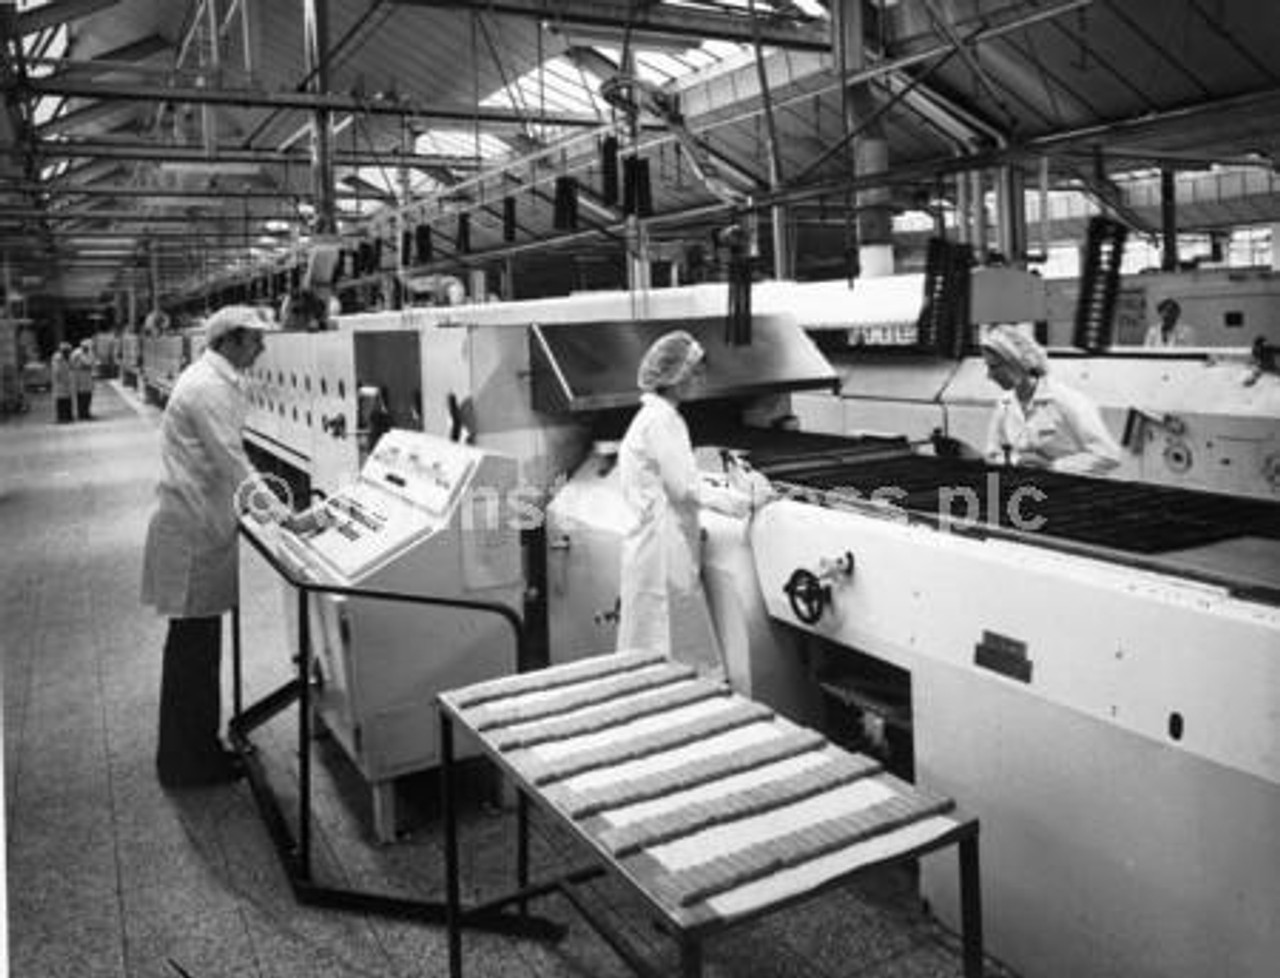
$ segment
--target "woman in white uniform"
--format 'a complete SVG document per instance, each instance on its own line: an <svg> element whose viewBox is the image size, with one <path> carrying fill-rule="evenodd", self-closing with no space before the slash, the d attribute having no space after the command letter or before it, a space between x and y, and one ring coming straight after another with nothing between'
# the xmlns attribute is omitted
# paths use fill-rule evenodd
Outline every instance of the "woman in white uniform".
<svg viewBox="0 0 1280 978"><path fill-rule="evenodd" d="M142 600L169 618L162 677L157 768L160 782L167 787L206 785L235 779L240 772L234 756L224 748L219 736L221 714L220 665L222 615L238 602L238 509L251 491L255 505L278 517L286 513L249 462L242 445L242 429L249 410L241 373L257 359L264 347L263 331L277 328L251 307L233 306L221 309L208 321L205 353L180 374L166 406L161 429L162 476L157 490L159 505L149 524L144 557Z"/></svg>
<svg viewBox="0 0 1280 978"><path fill-rule="evenodd" d="M1121 450L1107 429L1096 406L1085 395L1064 384L1052 381L1048 375L1049 363L1045 351L1029 336L1015 326L1001 325L989 329L979 343L991 379L1005 391L998 401L989 427L985 454L988 462L1043 468L1080 474L1100 475L1118 466Z"/></svg>
<svg viewBox="0 0 1280 978"><path fill-rule="evenodd" d="M701 582L701 537L698 511L703 504L732 516L746 516L751 502L745 493L705 482L700 476L687 427L676 406L700 385L705 371L705 352L696 339L684 330L660 336L647 351L637 373L642 402L621 443L619 461L621 490L636 519L622 544L618 651L652 650L697 667L701 672L723 674L720 654Z"/></svg>

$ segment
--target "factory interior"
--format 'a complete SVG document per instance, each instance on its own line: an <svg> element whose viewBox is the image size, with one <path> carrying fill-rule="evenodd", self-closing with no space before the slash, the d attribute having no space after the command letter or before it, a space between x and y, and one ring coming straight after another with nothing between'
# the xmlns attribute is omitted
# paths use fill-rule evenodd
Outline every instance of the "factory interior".
<svg viewBox="0 0 1280 978"><path fill-rule="evenodd" d="M1280 51L1280 16L1249 0L0 0L0 686L3 698L0 978L622 978L1273 978L1280 955ZM181 466L214 444L211 465L250 465L196 535L223 529L231 565L194 559L186 575L234 582L226 607L177 612L155 596L157 528ZM159 744L181 623L214 618L220 777L182 783L164 774Z"/></svg>

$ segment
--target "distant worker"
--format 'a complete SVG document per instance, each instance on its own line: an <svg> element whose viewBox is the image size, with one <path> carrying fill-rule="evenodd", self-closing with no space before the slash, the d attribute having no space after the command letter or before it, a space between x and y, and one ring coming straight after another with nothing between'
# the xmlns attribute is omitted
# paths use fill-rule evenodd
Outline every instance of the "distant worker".
<svg viewBox="0 0 1280 978"><path fill-rule="evenodd" d="M696 339L684 330L664 334L649 347L637 371L642 405L630 424L619 449L621 491L635 519L622 544L618 651L645 649L660 652L709 674L724 671L701 580L701 534L698 509L704 505L730 516L745 517L751 509L751 492L709 484L700 475L687 426L676 407L702 384L705 373L705 352ZM766 487L752 486L759 495Z"/></svg>
<svg viewBox="0 0 1280 978"><path fill-rule="evenodd" d="M979 343L991 379L1005 392L997 402L988 432L985 456L989 462L1050 469L1081 474L1102 474L1116 467L1120 460L1120 448L1108 431L1097 407L1082 393L1050 379L1048 358L1045 350L1023 331L1011 325L999 325L988 330Z"/></svg>
<svg viewBox="0 0 1280 978"><path fill-rule="evenodd" d="M1165 298L1158 303L1157 308L1159 320L1150 326L1146 334L1144 342L1144 347L1181 347L1195 345L1194 329L1187 324L1180 322L1181 306L1177 301L1171 298Z"/></svg>
<svg viewBox="0 0 1280 978"><path fill-rule="evenodd" d="M220 681L222 615L238 603L238 507L247 503L257 512L281 519L288 514L246 458L241 431L248 411L242 373L256 361L264 347L263 332L278 328L250 306L231 306L220 309L207 322L206 347L200 358L180 374L167 403L161 426L162 475L157 489L158 505L149 525L144 554L142 601L169 618L162 673L157 771L161 784L167 787L206 785L232 780L241 774L237 757L224 748L219 736L221 710Z"/></svg>
<svg viewBox="0 0 1280 978"><path fill-rule="evenodd" d="M91 405L94 388L96 361L92 347L92 340L86 339L71 352L70 361L73 377L77 417L81 420L91 420Z"/></svg>
<svg viewBox="0 0 1280 978"><path fill-rule="evenodd" d="M312 290L304 289L287 297L282 307L281 316L282 328L287 331L321 331L327 328L328 303Z"/></svg>
<svg viewBox="0 0 1280 978"><path fill-rule="evenodd" d="M71 362L72 348L70 343L63 342L59 344L50 360L50 374L51 390L55 405L55 418L58 423L71 423L74 419L74 380Z"/></svg>

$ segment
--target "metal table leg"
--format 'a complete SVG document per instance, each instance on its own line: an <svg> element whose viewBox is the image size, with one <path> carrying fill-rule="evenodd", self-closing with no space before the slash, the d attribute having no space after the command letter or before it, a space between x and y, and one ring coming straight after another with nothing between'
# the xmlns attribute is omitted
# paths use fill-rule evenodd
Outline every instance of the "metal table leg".
<svg viewBox="0 0 1280 978"><path fill-rule="evenodd" d="M958 858L960 870L961 916L963 951L963 969L965 978L983 978L983 940L978 825L975 821L971 830L958 844Z"/></svg>
<svg viewBox="0 0 1280 978"><path fill-rule="evenodd" d="M446 903L445 910L450 978L461 978L461 942L458 845L454 782L454 751L452 722L445 711L441 709L439 742L441 759L441 788L444 828Z"/></svg>

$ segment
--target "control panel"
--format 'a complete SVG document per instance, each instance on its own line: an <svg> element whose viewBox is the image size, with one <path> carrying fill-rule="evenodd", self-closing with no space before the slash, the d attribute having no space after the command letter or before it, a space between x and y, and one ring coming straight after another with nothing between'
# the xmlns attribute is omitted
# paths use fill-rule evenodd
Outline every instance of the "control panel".
<svg viewBox="0 0 1280 978"><path fill-rule="evenodd" d="M477 450L418 432L394 429L384 435L365 464L358 481L331 496L324 502L327 524L304 539L308 549L329 573L346 582L354 582L388 561L417 540L444 527L470 481L477 463Z"/></svg>

